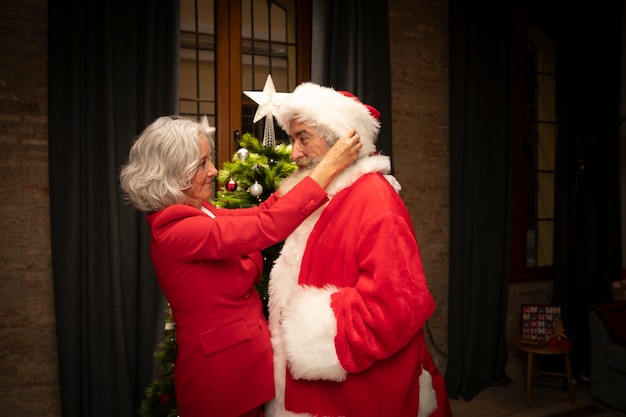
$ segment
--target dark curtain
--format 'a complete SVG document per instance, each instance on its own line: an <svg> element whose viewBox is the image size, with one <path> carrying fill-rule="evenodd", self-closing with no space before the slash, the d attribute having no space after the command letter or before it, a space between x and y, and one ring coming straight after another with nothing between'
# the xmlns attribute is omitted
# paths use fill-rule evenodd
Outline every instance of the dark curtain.
<svg viewBox="0 0 626 417"><path fill-rule="evenodd" d="M510 240L510 212L511 139L507 83L508 25L510 12L504 2L483 0L470 6L463 0L450 0L450 125L451 183L449 322L449 353L446 380L451 396L470 400L486 386L508 381L504 369L506 350L504 337ZM554 303L562 305L566 331L575 341L573 365L575 373L588 367L588 329L587 312L590 306L610 299L611 282L620 278L621 262L619 163L619 97L622 12L620 1L594 8L565 0L546 2L557 8L550 28L557 44L557 87L559 123L556 163L556 183L554 269Z"/></svg>
<svg viewBox="0 0 626 417"><path fill-rule="evenodd" d="M509 267L512 174L511 127L508 56L509 42L506 35L509 22L509 2L482 0L475 1L451 0L450 5L450 206L450 255L448 339L449 354L445 378L450 397L469 400L487 386L509 381L503 369L507 359L505 332Z"/></svg>
<svg viewBox="0 0 626 417"><path fill-rule="evenodd" d="M377 143L378 150L383 154L392 157L391 134L391 95L389 37L387 0L314 0L313 5L313 20L311 80L318 84L352 92L363 102L376 107L381 113L381 129Z"/></svg>
<svg viewBox="0 0 626 417"><path fill-rule="evenodd" d="M157 116L177 112L179 2L170 0L89 2L76 0L49 2L49 91L49 166L53 271L62 411L65 417L106 416L136 416L146 388L155 375L154 352L163 335L164 299L158 288L149 257L149 233L142 215L122 201L118 178L119 168L125 163L132 139Z"/></svg>
<svg viewBox="0 0 626 417"><path fill-rule="evenodd" d="M619 170L620 78L620 45L622 19L621 2L612 2L592 7L574 2L562 2L560 13L558 60L559 75L557 86L559 94L566 98L558 103L560 120L557 153L555 244L555 269L554 302L563 306L564 323L567 334L575 338L573 366L575 371L584 371L588 364L589 331L587 313L590 306L611 299L611 282L621 279L621 243Z"/></svg>

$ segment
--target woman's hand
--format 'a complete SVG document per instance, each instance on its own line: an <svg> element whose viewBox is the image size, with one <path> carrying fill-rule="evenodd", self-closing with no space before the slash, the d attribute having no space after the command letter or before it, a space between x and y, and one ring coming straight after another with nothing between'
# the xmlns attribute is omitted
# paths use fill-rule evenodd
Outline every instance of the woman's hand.
<svg viewBox="0 0 626 417"><path fill-rule="evenodd" d="M351 129L334 144L327 152L322 159L308 175L319 184L323 188L327 187L337 174L355 161L359 152L363 145L360 141L360 137L353 128Z"/></svg>

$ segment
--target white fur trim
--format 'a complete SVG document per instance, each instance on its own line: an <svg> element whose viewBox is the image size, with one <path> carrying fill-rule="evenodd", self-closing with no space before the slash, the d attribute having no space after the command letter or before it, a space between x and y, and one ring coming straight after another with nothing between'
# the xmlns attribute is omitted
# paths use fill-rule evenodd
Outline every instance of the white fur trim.
<svg viewBox="0 0 626 417"><path fill-rule="evenodd" d="M401 185L394 176L388 174L391 170L390 157L381 155L373 155L365 158L358 159L351 165L338 174L327 188L327 192L330 198L334 197L340 191L350 186L362 176L371 173L381 173L398 193L401 189ZM282 195L286 194L306 176L310 171L304 170L300 170L283 180L278 191Z"/></svg>
<svg viewBox="0 0 626 417"><path fill-rule="evenodd" d="M398 193L400 192L402 188L401 185L394 176L390 175L384 175L385 179L389 182L396 191Z"/></svg>
<svg viewBox="0 0 626 417"><path fill-rule="evenodd" d="M342 381L346 379L347 373L340 364L335 348L334 339L337 333L337 322L331 306L331 295L339 289L330 285L323 288L318 288L306 286L298 286L291 294L289 303L282 311L281 320L283 337L289 369L295 379Z"/></svg>
<svg viewBox="0 0 626 417"><path fill-rule="evenodd" d="M308 413L296 413L288 411L284 409L273 409L272 405L275 404L275 400L271 400L270 403L266 403L265 408L265 416L268 417L317 417L313 415Z"/></svg>
<svg viewBox="0 0 626 417"><path fill-rule="evenodd" d="M418 417L429 417L437 408L437 402L436 393L433 387L431 374L427 370L423 369L419 379L419 404Z"/></svg>
<svg viewBox="0 0 626 417"><path fill-rule="evenodd" d="M359 153L359 157L370 155L376 151L375 143L380 129L380 122L370 114L368 109L361 103L353 98L344 95L329 87L322 86L308 82L298 85L295 90L284 99L278 107L276 117L280 126L289 134L290 122L295 118L316 123L324 126L335 134L337 139L353 128L360 136L360 140L363 146Z"/></svg>
<svg viewBox="0 0 626 417"><path fill-rule="evenodd" d="M327 188L327 193L332 197L342 190L350 186L365 174L376 172L383 174L388 174L391 169L391 164L389 156L377 155L364 158L358 160L339 174L336 177ZM397 187L401 186L394 177L390 175L384 175L391 184L397 183Z"/></svg>
<svg viewBox="0 0 626 417"><path fill-rule="evenodd" d="M322 213L324 208L320 208L301 223L291 235L287 238L270 274L268 293L269 293L269 324L274 357L275 391L275 398L266 404L265 411L267 417L289 417L297 415L284 410L284 398L286 371L287 362L281 322L281 312L287 305L293 292L298 286L298 278L305 246L312 229Z"/></svg>

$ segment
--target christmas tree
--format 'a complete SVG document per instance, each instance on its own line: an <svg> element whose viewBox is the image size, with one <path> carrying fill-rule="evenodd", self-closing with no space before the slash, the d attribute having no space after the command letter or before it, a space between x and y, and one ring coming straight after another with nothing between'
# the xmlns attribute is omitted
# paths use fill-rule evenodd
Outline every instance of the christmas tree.
<svg viewBox="0 0 626 417"><path fill-rule="evenodd" d="M175 326L173 321L170 305L166 308L165 335L163 340L155 353L155 357L159 364L159 378L152 382L146 391L146 395L141 405L140 416L145 417L176 417L178 414L174 388L173 372L176 355L176 347Z"/></svg>
<svg viewBox="0 0 626 417"><path fill-rule="evenodd" d="M262 202L278 189L281 181L297 169L296 165L290 160L290 149L288 145L266 146L259 143L258 139L247 133L242 136L239 143L240 148L230 162L225 162L217 177L222 186L213 202L216 207L225 208L243 208L255 206ZM267 316L267 285L270 271L274 261L278 256L282 246L281 242L262 251L264 262L263 275L261 280L256 286L263 302L265 311Z"/></svg>
<svg viewBox="0 0 626 417"><path fill-rule="evenodd" d="M288 145L282 144L275 146L266 146L259 143L258 139L247 133L239 140L240 148L230 162L225 162L219 172L217 178L221 186L217 193L217 197L212 203L216 206L222 208L242 208L255 206L266 199L277 190L281 181L296 170L296 166L290 159L290 149Z"/></svg>

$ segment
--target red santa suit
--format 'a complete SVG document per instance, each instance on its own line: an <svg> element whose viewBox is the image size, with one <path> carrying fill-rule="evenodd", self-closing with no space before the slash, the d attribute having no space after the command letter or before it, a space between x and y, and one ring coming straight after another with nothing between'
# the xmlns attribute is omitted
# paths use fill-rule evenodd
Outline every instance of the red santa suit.
<svg viewBox="0 0 626 417"><path fill-rule="evenodd" d="M237 417L274 397L272 351L269 334L260 298L254 286L262 276L263 260L259 251L287 237L302 220L327 201L326 192L308 177L298 188L278 199L274 195L259 207L235 210L219 210L206 202L201 210L191 206L176 204L148 215L147 220L151 228L151 256L160 286L172 308L173 318L176 324L177 350L174 373L177 404L180 417Z"/></svg>
<svg viewBox="0 0 626 417"><path fill-rule="evenodd" d="M393 177L382 175L390 170L390 159L384 155L361 158L338 176L327 190L331 200L302 223L287 239L271 273L269 288L270 330L274 352L276 396L266 407L267 417L298 416L395 417L451 416L444 382L425 345L423 327L436 307L427 286L418 246L409 214L398 193L399 185Z"/></svg>

